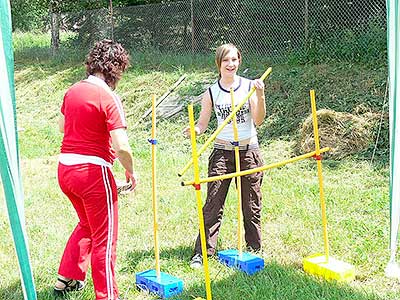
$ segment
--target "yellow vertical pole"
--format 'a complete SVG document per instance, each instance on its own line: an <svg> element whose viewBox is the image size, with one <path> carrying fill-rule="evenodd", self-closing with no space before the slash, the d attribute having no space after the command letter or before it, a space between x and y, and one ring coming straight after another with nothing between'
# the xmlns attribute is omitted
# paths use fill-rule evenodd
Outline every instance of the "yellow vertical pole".
<svg viewBox="0 0 400 300"><path fill-rule="evenodd" d="M320 149L318 129L318 125L316 109L315 90L310 90L311 105L312 111L313 125L315 145L315 155L317 162L319 185L320 202L321 208L323 228L324 246L326 263L329 259L328 229L327 229L326 206L324 196L323 184L322 167L321 154Z"/></svg>
<svg viewBox="0 0 400 300"><path fill-rule="evenodd" d="M157 206L156 183L156 99L154 93L152 96L152 125L151 138L150 142L151 142L152 166L152 197L153 219L154 240L155 256L155 263L156 273L158 280L160 277L160 263L159 254L158 231L158 221L157 213L158 209Z"/></svg>
<svg viewBox="0 0 400 300"><path fill-rule="evenodd" d="M194 184L197 204L200 232L201 245L203 260L205 278L206 292L206 300L212 300L211 289L210 276L209 271L207 254L206 241L204 223L204 219L202 209L202 203L200 186L200 179L197 148L194 120L193 106L191 103L188 107L190 128L190 132L192 149L192 158L194 170Z"/></svg>
<svg viewBox="0 0 400 300"><path fill-rule="evenodd" d="M237 189L237 194L238 200L237 211L238 229L237 227L238 243L237 245L238 249L238 254L242 256L242 208L241 187L241 176L236 177ZM236 172L240 172L240 160L239 147L238 134L237 123L236 112L232 119L233 130L234 138L235 164L236 168ZM232 111L234 111L235 105L233 88L230 89Z"/></svg>

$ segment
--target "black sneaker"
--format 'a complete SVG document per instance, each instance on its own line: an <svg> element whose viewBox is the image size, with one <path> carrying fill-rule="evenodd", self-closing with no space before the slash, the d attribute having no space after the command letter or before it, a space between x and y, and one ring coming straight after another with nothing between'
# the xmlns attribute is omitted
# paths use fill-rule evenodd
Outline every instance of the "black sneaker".
<svg viewBox="0 0 400 300"><path fill-rule="evenodd" d="M247 252L250 252L256 254L260 254L261 252L261 248L259 247L260 248L255 248L251 246L247 246L246 249Z"/></svg>
<svg viewBox="0 0 400 300"><path fill-rule="evenodd" d="M193 269L197 269L203 266L203 259L201 254L197 253L195 253L191 259L190 263L190 267Z"/></svg>
<svg viewBox="0 0 400 300"><path fill-rule="evenodd" d="M62 287L57 287L55 286L53 291L55 296L63 296L67 293L73 291L78 291L82 290L85 286L85 281L75 280L69 279L71 280L66 280L59 278L57 278L57 281L61 282L63 285Z"/></svg>

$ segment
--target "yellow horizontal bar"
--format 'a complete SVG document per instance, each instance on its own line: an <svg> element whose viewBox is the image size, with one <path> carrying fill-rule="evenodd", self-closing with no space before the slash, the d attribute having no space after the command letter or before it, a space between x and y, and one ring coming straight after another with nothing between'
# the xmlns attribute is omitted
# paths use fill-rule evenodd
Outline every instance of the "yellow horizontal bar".
<svg viewBox="0 0 400 300"><path fill-rule="evenodd" d="M309 153L298 156L276 163L271 164L256 168L238 172L222 175L218 176L214 176L206 178L200 179L199 183L205 183L214 181L227 179L235 177L243 176L258 172L261 172L266 170L275 168L280 167L287 164L306 159L316 155L316 151L314 151ZM195 181L186 181L181 183L182 186L186 186L193 185ZM324 148L320 149L320 153L324 153L330 150L329 146Z"/></svg>

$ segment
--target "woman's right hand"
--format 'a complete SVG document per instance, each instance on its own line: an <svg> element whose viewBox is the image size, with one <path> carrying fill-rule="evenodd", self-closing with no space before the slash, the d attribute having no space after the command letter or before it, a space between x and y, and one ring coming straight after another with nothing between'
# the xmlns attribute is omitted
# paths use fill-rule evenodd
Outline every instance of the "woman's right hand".
<svg viewBox="0 0 400 300"><path fill-rule="evenodd" d="M190 128L188 125L183 131L184 136L188 138L190 138L191 134L190 133ZM196 135L200 135L201 132L199 127L197 126L195 126L195 129L194 127Z"/></svg>
<svg viewBox="0 0 400 300"><path fill-rule="evenodd" d="M129 183L130 181L131 185L130 191L133 191L135 189L138 182L138 174L137 176L136 172L131 173L127 171L125 171L126 182Z"/></svg>

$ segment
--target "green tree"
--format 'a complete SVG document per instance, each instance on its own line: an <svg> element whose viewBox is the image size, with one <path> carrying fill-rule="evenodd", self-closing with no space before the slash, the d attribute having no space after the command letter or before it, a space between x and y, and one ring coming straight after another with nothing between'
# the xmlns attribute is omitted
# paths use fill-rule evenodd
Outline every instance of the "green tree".
<svg viewBox="0 0 400 300"><path fill-rule="evenodd" d="M11 4L12 22L13 30L27 31L34 30L44 30L46 25L48 22L47 18L48 14L48 5L47 1L37 0L12 0Z"/></svg>
<svg viewBox="0 0 400 300"><path fill-rule="evenodd" d="M36 30L45 30L49 29L51 23L50 18L51 13L57 13L76 12L101 8L109 8L109 0L103 0L101 1L93 0L17 0L11 0L11 7L13 30L27 31ZM141 5L155 3L162 3L173 2L176 0L113 0L112 3L114 7L121 7L137 5Z"/></svg>

